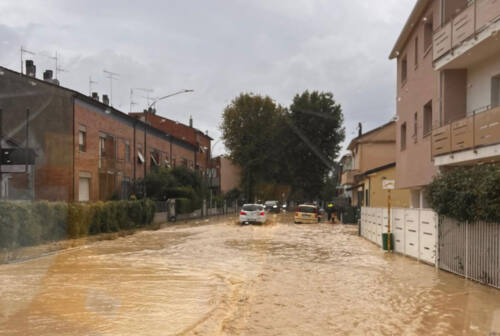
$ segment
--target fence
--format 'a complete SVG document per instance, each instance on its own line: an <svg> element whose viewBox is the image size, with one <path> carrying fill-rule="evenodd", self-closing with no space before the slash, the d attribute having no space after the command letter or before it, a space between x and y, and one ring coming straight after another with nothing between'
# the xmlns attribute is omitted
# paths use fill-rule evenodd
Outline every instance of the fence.
<svg viewBox="0 0 500 336"><path fill-rule="evenodd" d="M205 206L201 209L196 210L191 213L182 214L176 213L175 216L175 220L182 220L198 218L210 216L224 215L229 214L235 214L239 208L233 204L233 206L227 206L227 203L224 207L208 208L206 206L206 201ZM155 223L164 223L172 220L173 214L170 213L170 209L167 201L157 201L156 204L156 212L154 220Z"/></svg>
<svg viewBox="0 0 500 336"><path fill-rule="evenodd" d="M394 236L393 247L395 252L435 265L437 258L437 229L438 218L436 213L431 210L425 209L407 209L395 208L391 210L391 231ZM361 223L360 231L362 236L382 247L382 233L387 233L388 221L388 213L387 208L377 208L363 207L361 210Z"/></svg>
<svg viewBox="0 0 500 336"><path fill-rule="evenodd" d="M441 218L439 229L439 268L500 289L500 223L489 223L485 222L463 223L457 221L449 218Z"/></svg>

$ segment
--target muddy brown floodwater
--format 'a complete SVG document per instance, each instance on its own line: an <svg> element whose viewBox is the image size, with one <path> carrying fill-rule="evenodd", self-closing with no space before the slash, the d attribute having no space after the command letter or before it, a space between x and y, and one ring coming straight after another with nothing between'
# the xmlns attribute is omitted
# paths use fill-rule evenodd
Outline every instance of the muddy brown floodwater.
<svg viewBox="0 0 500 336"><path fill-rule="evenodd" d="M288 216L274 216L268 225L242 227L235 224L235 217L171 226L158 231L146 231L114 240L102 241L34 260L0 266L0 335L240 335L494 335L500 332L500 291L468 281L405 257L385 254L373 244L357 236L356 228L328 224L294 225Z"/></svg>

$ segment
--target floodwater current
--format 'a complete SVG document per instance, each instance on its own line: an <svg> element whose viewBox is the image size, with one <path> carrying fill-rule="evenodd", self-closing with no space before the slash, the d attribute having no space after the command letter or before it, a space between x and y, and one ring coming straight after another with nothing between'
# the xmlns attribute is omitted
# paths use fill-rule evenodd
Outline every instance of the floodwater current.
<svg viewBox="0 0 500 336"><path fill-rule="evenodd" d="M461 278L403 256L384 253L378 247L357 236L357 228L330 224L294 225L290 217L274 215L268 224L261 226L238 226L234 216L175 225L155 231L144 231L114 240L101 241L32 260L0 266L0 335L226 335L496 335L500 335L500 291Z"/></svg>

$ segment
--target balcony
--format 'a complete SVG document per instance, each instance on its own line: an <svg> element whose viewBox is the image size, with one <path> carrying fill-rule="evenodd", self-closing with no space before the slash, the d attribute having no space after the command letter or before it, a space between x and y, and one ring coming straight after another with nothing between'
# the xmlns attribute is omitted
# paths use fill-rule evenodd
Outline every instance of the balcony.
<svg viewBox="0 0 500 336"><path fill-rule="evenodd" d="M432 156L437 157L449 154L453 154L468 150L477 150L486 146L500 144L500 107L495 107L454 122L439 128L434 129L432 133Z"/></svg>
<svg viewBox="0 0 500 336"><path fill-rule="evenodd" d="M458 13L454 18L444 25L436 30L433 36L433 59L436 70L441 70L455 68L464 68L468 65L490 56L496 52L500 51L500 46L493 40L498 29L500 29L500 1L496 0L476 0Z"/></svg>
<svg viewBox="0 0 500 336"><path fill-rule="evenodd" d="M341 177L341 184L344 185L351 185L355 184L355 175L359 173L359 171L357 170L346 170L348 171L344 171Z"/></svg>

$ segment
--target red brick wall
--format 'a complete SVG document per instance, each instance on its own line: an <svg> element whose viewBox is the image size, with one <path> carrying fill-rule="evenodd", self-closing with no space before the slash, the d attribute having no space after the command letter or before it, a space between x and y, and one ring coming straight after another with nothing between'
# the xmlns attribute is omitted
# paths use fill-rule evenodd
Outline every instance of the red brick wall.
<svg viewBox="0 0 500 336"><path fill-rule="evenodd" d="M207 168L207 155L210 157L209 153L211 144L211 139L196 129L175 121L151 114L145 113L131 113L130 115L138 118L145 117L150 124L154 127L181 140L185 141L196 147L200 147L197 154L197 163L202 171ZM179 157L188 157L187 153L183 154L182 148L173 154ZM207 150L201 150L201 147L207 148ZM196 161L193 159L189 159L191 160Z"/></svg>
<svg viewBox="0 0 500 336"><path fill-rule="evenodd" d="M135 134L135 151L134 147L134 128L131 123L124 120L118 120L110 115L97 111L99 107L91 108L87 103L75 102L75 128L74 132L75 140L75 181L75 199L79 199L78 185L81 172L90 173L91 177L90 200L99 200L99 173L113 172L116 177L116 187L120 187L123 177L128 177L132 183L134 176L134 162L135 164L135 178L140 179L144 177L144 171L149 172L151 168L150 150L154 150L160 153L159 164L164 166L166 158L171 162L171 158L175 158L176 165L180 166L183 158L188 160L188 167L194 167L195 151L183 147L175 143L171 144L169 140L156 135L153 131L147 130L146 142L144 138L144 128L142 123L137 123ZM109 166L102 165L99 169L99 136L101 132L115 137L117 143L116 148L116 160ZM78 139L80 126L86 126L86 151L80 153ZM125 161L125 141L130 143L130 162ZM142 148L142 152L145 162L139 163L137 155L140 145Z"/></svg>

